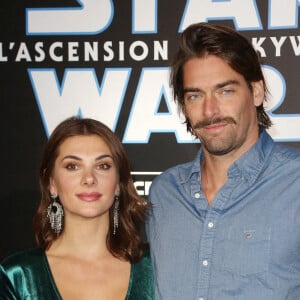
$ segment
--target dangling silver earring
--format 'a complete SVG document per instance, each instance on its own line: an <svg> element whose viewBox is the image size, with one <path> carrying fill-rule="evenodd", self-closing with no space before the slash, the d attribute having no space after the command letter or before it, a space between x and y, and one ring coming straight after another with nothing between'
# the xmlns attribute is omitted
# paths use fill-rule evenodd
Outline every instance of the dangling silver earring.
<svg viewBox="0 0 300 300"><path fill-rule="evenodd" d="M63 208L61 204L56 201L57 197L57 195L56 194L52 194L51 197L53 200L53 202L49 204L48 208L47 209L47 216L49 220L51 227L58 236L61 231L62 227L62 222L64 214Z"/></svg>
<svg viewBox="0 0 300 300"><path fill-rule="evenodd" d="M113 235L117 234L116 233L116 231L119 226L119 195L115 195L114 209L113 214Z"/></svg>

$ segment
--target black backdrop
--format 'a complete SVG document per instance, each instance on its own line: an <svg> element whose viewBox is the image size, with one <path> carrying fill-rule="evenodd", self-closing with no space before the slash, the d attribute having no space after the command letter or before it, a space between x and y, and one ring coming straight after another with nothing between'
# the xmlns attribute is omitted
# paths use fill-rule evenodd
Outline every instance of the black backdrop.
<svg viewBox="0 0 300 300"><path fill-rule="evenodd" d="M87 117L93 117L106 122L121 138L130 158L137 189L141 195L147 197L149 187L154 176L172 165L191 160L199 147L198 143L186 137L168 89L166 76L169 63L177 47L178 33L190 23L201 21L216 22L236 28L251 40L263 57L263 62L272 94L268 104L274 125L270 133L277 141L299 146L300 134L299 95L300 49L298 19L299 10L295 1L281 1L220 1L194 0L188 1L156 0L117 1L26 0L3 2L0 9L0 55L1 135L2 166L0 208L0 259L12 252L35 245L31 220L39 200L38 169L43 146L52 128L61 120L71 115L77 114ZM93 85L80 86L81 97L77 95L77 85L70 76L93 75ZM114 74L126 74L123 89L117 86L119 77L108 77ZM87 44L91 46L97 44L98 50L93 58L87 55ZM74 16L79 11L87 13L87 17L83 14L74 21L69 21L68 16ZM41 14L44 7L45 15L36 19L31 13ZM61 12L65 13L65 21L56 20ZM109 97L117 90L121 91L119 95ZM165 50L159 53L157 44ZM47 74L48 79L42 80L43 74ZM94 31L89 26L96 23ZM95 95L97 83L99 95ZM71 30L66 33L69 22ZM48 25L48 29L43 29L44 24ZM71 91L67 91L68 82ZM51 11L55 16L49 17Z"/></svg>

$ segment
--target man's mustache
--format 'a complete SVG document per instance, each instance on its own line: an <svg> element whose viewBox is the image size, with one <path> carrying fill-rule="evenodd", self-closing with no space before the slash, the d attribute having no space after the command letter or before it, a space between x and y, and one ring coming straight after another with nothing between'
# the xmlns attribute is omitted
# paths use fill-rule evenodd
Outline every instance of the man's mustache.
<svg viewBox="0 0 300 300"><path fill-rule="evenodd" d="M235 120L231 117L226 117L222 118L212 118L197 122L193 127L193 129L198 129L211 125L221 123L233 124L237 124Z"/></svg>

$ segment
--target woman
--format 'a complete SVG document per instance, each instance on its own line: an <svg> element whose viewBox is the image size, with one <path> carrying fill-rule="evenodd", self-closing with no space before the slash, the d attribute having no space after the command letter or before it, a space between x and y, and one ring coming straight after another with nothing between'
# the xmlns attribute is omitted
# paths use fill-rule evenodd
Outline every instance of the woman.
<svg viewBox="0 0 300 300"><path fill-rule="evenodd" d="M152 272L149 254L141 234L141 228L147 213L148 203L137 195L130 173L129 162L121 142L107 126L95 120L72 117L59 124L52 134L46 146L40 170L41 201L34 219L34 227L38 248L12 255L3 261L0 267L0 299L73 299L115 299L153 299Z"/></svg>

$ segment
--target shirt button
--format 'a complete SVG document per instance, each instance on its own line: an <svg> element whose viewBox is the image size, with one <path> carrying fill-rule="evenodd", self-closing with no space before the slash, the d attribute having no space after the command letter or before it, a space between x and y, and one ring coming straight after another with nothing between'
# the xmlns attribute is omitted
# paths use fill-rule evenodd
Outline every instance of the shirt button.
<svg viewBox="0 0 300 300"><path fill-rule="evenodd" d="M208 224L208 228L213 228L214 227L214 223L213 222L209 222Z"/></svg>
<svg viewBox="0 0 300 300"><path fill-rule="evenodd" d="M195 193L194 197L195 195L195 198L199 199L200 197L200 193L196 192L198 193Z"/></svg>
<svg viewBox="0 0 300 300"><path fill-rule="evenodd" d="M204 266L208 266L208 260L203 260L202 265Z"/></svg>

